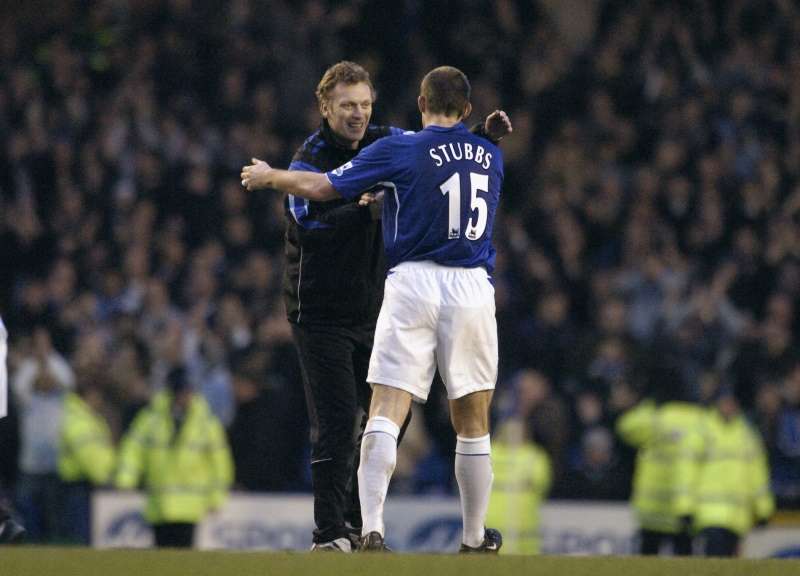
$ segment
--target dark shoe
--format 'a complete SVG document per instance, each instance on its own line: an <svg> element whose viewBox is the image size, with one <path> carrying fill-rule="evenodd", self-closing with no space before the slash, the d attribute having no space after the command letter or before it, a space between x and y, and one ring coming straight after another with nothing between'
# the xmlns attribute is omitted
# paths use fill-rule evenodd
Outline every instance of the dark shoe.
<svg viewBox="0 0 800 576"><path fill-rule="evenodd" d="M0 523L0 544L13 544L21 542L26 537L26 531L23 526L11 518L7 518L4 522Z"/></svg>
<svg viewBox="0 0 800 576"><path fill-rule="evenodd" d="M350 537L341 537L327 542L313 543L311 547L311 551L320 552L336 552L349 553L353 551L353 547L349 538Z"/></svg>
<svg viewBox="0 0 800 576"><path fill-rule="evenodd" d="M361 528L347 526L347 537L351 543L351 550L356 551L360 548L361 540Z"/></svg>
<svg viewBox="0 0 800 576"><path fill-rule="evenodd" d="M362 537L359 549L359 552L388 552L391 550L385 545L383 537L379 532L373 531Z"/></svg>
<svg viewBox="0 0 800 576"><path fill-rule="evenodd" d="M497 554L502 546L502 535L497 529L486 529L483 542L479 547L471 547L462 543L459 553L474 553Z"/></svg>

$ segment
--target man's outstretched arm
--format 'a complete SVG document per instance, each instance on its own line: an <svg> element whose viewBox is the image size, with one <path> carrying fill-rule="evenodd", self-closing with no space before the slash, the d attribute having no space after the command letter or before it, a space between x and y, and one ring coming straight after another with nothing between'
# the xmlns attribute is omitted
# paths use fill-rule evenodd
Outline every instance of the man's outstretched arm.
<svg viewBox="0 0 800 576"><path fill-rule="evenodd" d="M299 197L314 201L326 201L341 197L324 173L319 173L300 171L291 171L275 169L264 161L252 158L253 164L246 166L242 169L241 176L242 185L250 191L268 188L272 188Z"/></svg>

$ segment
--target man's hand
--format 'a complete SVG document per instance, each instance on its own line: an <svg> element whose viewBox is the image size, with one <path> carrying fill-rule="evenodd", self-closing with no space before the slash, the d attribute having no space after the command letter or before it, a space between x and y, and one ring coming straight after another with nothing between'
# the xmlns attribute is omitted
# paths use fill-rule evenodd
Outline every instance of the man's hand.
<svg viewBox="0 0 800 576"><path fill-rule="evenodd" d="M373 220L378 220L382 219L382 211L385 192L381 191L376 193L370 192L364 193L360 198L358 204L361 206L369 206L371 216Z"/></svg>
<svg viewBox="0 0 800 576"><path fill-rule="evenodd" d="M359 206L368 206L378 202L378 194L371 192L367 192L361 195L358 202Z"/></svg>
<svg viewBox="0 0 800 576"><path fill-rule="evenodd" d="M241 182L243 187L250 191L256 190L265 187L264 182L265 178L272 169L269 164L256 158L252 158L253 165L244 166L241 173Z"/></svg>
<svg viewBox="0 0 800 576"><path fill-rule="evenodd" d="M504 111L497 110L486 117L484 128L488 137L496 142L500 140L505 136L511 133L513 129L511 122L508 116Z"/></svg>

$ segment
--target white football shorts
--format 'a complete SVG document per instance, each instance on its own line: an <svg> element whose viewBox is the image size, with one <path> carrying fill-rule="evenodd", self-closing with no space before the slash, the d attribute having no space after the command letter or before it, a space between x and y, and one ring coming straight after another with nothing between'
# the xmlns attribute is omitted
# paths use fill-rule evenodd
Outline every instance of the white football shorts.
<svg viewBox="0 0 800 576"><path fill-rule="evenodd" d="M384 298L377 323L367 382L398 388L411 393L417 402L426 402L437 366L451 400L477 391L494 389L497 377L498 355L497 328L495 314L494 288L485 269L448 267L425 261L402 263L391 270L386 280Z"/></svg>

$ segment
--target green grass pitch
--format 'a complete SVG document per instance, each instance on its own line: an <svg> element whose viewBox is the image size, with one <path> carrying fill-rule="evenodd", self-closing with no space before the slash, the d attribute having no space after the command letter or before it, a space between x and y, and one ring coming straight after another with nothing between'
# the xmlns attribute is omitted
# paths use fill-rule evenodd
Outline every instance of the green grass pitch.
<svg viewBox="0 0 800 576"><path fill-rule="evenodd" d="M270 576L276 575L321 576L388 576L401 575L424 576L504 576L508 575L557 576L722 576L785 576L800 575L800 560L744 560L583 557L462 556L452 555L366 554L235 552L206 551L108 550L41 548L0 548L0 575L5 576Z"/></svg>

